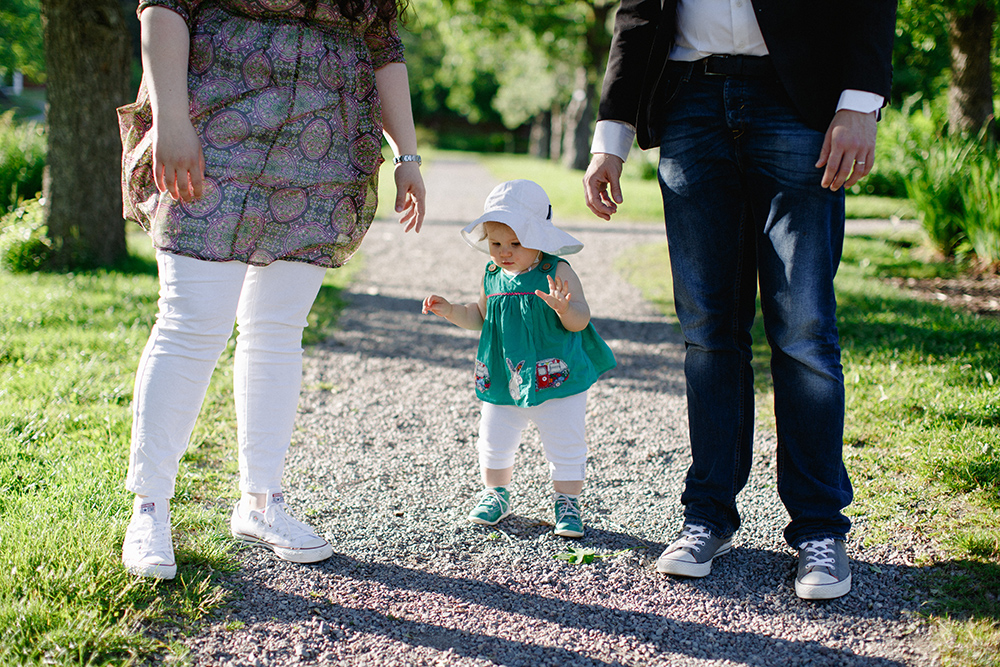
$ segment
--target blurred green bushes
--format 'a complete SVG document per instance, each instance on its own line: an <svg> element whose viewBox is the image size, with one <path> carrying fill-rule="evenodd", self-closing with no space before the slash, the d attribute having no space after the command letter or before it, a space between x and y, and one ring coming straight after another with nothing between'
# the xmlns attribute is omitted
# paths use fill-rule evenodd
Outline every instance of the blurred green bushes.
<svg viewBox="0 0 1000 667"><path fill-rule="evenodd" d="M1000 270L1000 167L997 142L986 128L979 136L965 136L948 133L944 97L928 103L915 99L904 102L900 109L886 108L879 126L877 157L873 173L851 190L856 194L908 197L917 211L930 246L943 257L968 262L982 269Z"/></svg>
<svg viewBox="0 0 1000 667"><path fill-rule="evenodd" d="M17 206L19 201L36 197L42 189L42 182L47 146L45 132L42 125L33 121L23 123L14 120L15 110L0 114L0 215Z"/></svg>

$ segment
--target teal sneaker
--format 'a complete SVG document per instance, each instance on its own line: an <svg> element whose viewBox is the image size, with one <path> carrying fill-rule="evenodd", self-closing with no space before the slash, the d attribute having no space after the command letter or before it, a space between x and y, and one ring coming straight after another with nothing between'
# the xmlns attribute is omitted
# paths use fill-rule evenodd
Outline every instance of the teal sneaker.
<svg viewBox="0 0 1000 667"><path fill-rule="evenodd" d="M476 524L492 526L510 514L511 510L510 496L505 487L488 487L481 492L479 501L468 516L469 520Z"/></svg>
<svg viewBox="0 0 1000 667"><path fill-rule="evenodd" d="M563 537L576 538L582 537L584 533L578 498L560 493L555 493L555 510L556 524L554 530L555 534Z"/></svg>

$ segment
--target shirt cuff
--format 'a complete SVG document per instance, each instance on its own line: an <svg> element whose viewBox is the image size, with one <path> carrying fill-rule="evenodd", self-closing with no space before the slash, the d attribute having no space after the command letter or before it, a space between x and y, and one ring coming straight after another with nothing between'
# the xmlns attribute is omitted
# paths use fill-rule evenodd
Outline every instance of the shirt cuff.
<svg viewBox="0 0 1000 667"><path fill-rule="evenodd" d="M843 109L865 113L869 113L877 111L882 108L884 101L884 97L874 93L850 89L846 89L841 94L836 110L839 111Z"/></svg>
<svg viewBox="0 0 1000 667"><path fill-rule="evenodd" d="M601 120L596 123L591 150L591 154L604 153L615 155L625 162L635 139L636 131L634 127L626 122L613 120Z"/></svg>

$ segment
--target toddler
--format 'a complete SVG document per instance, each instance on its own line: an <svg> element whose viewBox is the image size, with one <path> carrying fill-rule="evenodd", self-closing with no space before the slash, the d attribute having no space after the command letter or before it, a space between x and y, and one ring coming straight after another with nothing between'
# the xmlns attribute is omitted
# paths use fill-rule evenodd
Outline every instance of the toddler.
<svg viewBox="0 0 1000 667"><path fill-rule="evenodd" d="M579 278L562 255L580 252L583 244L552 224L551 206L544 190L533 181L516 180L499 184L487 198L482 216L461 231L467 243L492 257L486 267L478 301L456 306L441 296L430 295L423 302L423 313L431 312L463 328L481 331L475 367L476 394L483 402L477 447L484 490L468 519L480 525L494 525L511 512L509 490L515 457L524 427L533 422L538 429L549 465L555 493L555 534L566 537L583 537L579 498L584 483L587 452L585 436L586 392L601 374L615 366L614 354L594 329Z"/></svg>

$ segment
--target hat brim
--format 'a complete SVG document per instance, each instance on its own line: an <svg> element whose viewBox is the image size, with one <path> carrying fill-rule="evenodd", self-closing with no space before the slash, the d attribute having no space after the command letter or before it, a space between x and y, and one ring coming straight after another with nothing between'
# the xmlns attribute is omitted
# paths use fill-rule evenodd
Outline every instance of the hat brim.
<svg viewBox="0 0 1000 667"><path fill-rule="evenodd" d="M582 242L547 221L543 224L532 224L525 220L523 216L507 209L497 208L485 213L461 230L462 236L470 246L489 255L489 246L480 229L483 223L491 221L503 223L512 229L523 247L541 251L558 256L579 253L583 247Z"/></svg>

